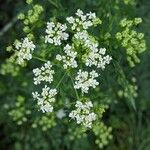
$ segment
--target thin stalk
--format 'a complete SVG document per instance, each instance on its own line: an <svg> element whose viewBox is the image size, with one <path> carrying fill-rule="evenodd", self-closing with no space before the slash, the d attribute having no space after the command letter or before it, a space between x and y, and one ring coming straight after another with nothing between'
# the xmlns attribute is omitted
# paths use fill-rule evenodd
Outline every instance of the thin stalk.
<svg viewBox="0 0 150 150"><path fill-rule="evenodd" d="M77 91L74 87L74 82L71 75L69 75L71 79L73 86L73 87L75 91L76 96L77 100L80 100L79 96Z"/></svg>
<svg viewBox="0 0 150 150"><path fill-rule="evenodd" d="M43 62L46 62L50 60L46 60L46 59L35 56L33 56L33 58L39 60ZM50 63L54 66L56 66L62 69L63 71L63 68L62 67L58 65L53 63L53 62Z"/></svg>
<svg viewBox="0 0 150 150"><path fill-rule="evenodd" d="M65 73L60 80L56 86L57 89L61 83L66 75L66 73Z"/></svg>
<svg viewBox="0 0 150 150"><path fill-rule="evenodd" d="M49 61L42 58L36 57L38 56L33 56L33 58L34 58L41 61L45 62Z"/></svg>

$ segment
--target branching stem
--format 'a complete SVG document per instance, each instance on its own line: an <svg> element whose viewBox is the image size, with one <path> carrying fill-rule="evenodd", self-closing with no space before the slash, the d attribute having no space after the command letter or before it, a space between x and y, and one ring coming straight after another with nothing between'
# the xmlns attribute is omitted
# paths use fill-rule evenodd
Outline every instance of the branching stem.
<svg viewBox="0 0 150 150"><path fill-rule="evenodd" d="M65 73L60 80L56 86L57 89L61 83L66 75L66 73Z"/></svg>
<svg viewBox="0 0 150 150"><path fill-rule="evenodd" d="M77 90L74 88L74 82L72 76L69 74L70 77L73 85L73 88L75 91L76 96L77 100L80 100Z"/></svg>

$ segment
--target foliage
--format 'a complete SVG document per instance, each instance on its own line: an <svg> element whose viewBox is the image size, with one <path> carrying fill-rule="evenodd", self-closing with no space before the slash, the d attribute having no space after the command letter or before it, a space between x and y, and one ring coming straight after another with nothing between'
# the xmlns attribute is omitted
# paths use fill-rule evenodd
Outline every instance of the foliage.
<svg viewBox="0 0 150 150"><path fill-rule="evenodd" d="M149 27L150 23L149 21L150 15L147 7L149 3L145 0L140 1L134 0L108 0L106 5L106 0L87 0L83 1L75 0L53 0L38 1L36 0L28 0L24 2L17 1L16 6L22 6L17 8L15 14L19 20L8 35L4 34L2 49L8 46L5 51L1 51L3 57L1 60L0 73L1 116L0 123L2 130L0 137L2 139L0 143L2 149L25 149L27 150L31 148L36 150L41 149L77 149L88 150L93 149L124 150L128 149L147 150L150 148L149 141L150 129L149 127L150 121L148 117L150 105L149 99L150 83L149 75L150 71L149 60ZM85 44L83 34L76 35L83 30L84 26L73 27L71 23L66 25L68 27L64 32L69 33L69 39L65 38L59 42L50 43L49 37L46 44L46 22L53 22L57 26L57 22L66 23L65 19L69 16L73 16L78 8L87 13L91 11L96 13L96 19L92 20L93 26L86 30L84 34L89 41ZM106 49L101 49L101 53L105 50L107 55L112 58L105 68L98 69L96 65L91 67L89 64L84 66L84 62L87 60L90 49L87 45L91 42L95 44L99 43L100 47ZM53 91L50 95L50 108L41 108L41 101L50 90L47 86L57 90L57 92ZM87 82L83 85L78 85L82 74L87 75L93 69L101 75L97 75L94 71L91 83ZM94 115L91 124L86 125L85 121L88 114ZM77 58L71 55L69 57L62 57L69 54L72 49L77 51ZM70 60L76 60L79 68L75 65L69 65ZM68 47L64 48L67 43L72 47ZM49 104L44 98L44 104ZM22 58L18 62L18 55ZM28 43L31 49L28 52ZM144 51L144 57L140 56ZM44 89L45 93L39 92ZM83 114L85 118L81 121ZM72 38L75 34L77 38ZM85 85L89 87L85 90ZM56 59L54 58L59 54Z"/></svg>

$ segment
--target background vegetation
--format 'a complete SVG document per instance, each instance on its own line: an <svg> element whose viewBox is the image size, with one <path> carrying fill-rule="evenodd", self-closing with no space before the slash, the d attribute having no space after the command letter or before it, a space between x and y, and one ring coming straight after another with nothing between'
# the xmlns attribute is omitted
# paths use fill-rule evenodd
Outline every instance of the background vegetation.
<svg viewBox="0 0 150 150"><path fill-rule="evenodd" d="M138 88L137 92L138 96L134 101L130 100L130 94L128 99L118 96L118 89L121 88L116 86L115 81L116 77L112 78L112 80L108 79L102 79L109 84L114 84L114 95L110 95L113 97L110 101L109 105L110 105L103 118L106 123L113 128L112 134L113 138L104 149L109 150L150 150L150 51L149 53L150 45L150 0L81 0L47 0L39 1L37 0L37 3L41 3L45 10L43 16L46 20L50 17L54 16L60 19L74 13L79 8L85 11L95 11L100 18L103 18L102 33L99 37L104 36L105 32L109 32L113 35L112 31L116 33L118 27L112 23L112 19L118 19L116 22L120 20L124 17L131 19L135 17L140 17L143 19L143 23L136 29L139 31L144 32L147 46L147 51L141 55L141 63L131 69L127 64L122 64L122 67L129 80L131 80L131 75L135 77ZM59 125L52 129L48 127L53 126L53 122L48 123L48 120L39 124L39 128L32 128L33 124L31 120L36 117L35 112L24 120L33 108L28 105L33 105L33 101L28 93L31 93L33 87L30 85L31 79L27 81L28 75L24 76L25 73L30 73L31 69L29 65L26 69L21 69L22 72L19 77L15 75L14 67L3 65L11 54L5 51L6 47L12 44L14 40L22 37L24 33L19 29L23 26L21 22L15 19L19 12L24 12L28 9L28 5L22 0L0 0L0 65L1 70L0 79L0 149L10 149L21 150L23 149L28 150L32 148L36 150L41 149L50 149L89 150L98 149L94 142L94 136L89 133L87 138L78 138L74 135L67 133L65 129L67 125ZM71 132L73 132L74 128L69 127ZM70 136L73 136L74 140L70 140ZM108 13L112 17L107 17ZM3 68L7 72L3 73ZM42 130L46 128L46 132ZM104 98L108 101L110 99ZM74 134L80 134L79 132ZM39 123L38 117L37 119Z"/></svg>

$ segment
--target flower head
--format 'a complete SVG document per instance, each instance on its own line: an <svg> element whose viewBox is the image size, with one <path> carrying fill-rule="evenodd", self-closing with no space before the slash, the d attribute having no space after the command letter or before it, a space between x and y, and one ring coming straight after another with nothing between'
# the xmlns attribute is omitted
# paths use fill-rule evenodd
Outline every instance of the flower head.
<svg viewBox="0 0 150 150"><path fill-rule="evenodd" d="M57 90L55 89L50 89L46 84L45 87L42 89L42 93L39 94L37 91L32 93L34 100L35 98L38 102L36 103L41 107L39 108L43 111L41 112L52 112L53 110L53 108L52 103L56 102L55 101L55 98L53 97L57 94Z"/></svg>
<svg viewBox="0 0 150 150"><path fill-rule="evenodd" d="M27 37L23 39L22 42L18 41L15 42L14 45L16 49L15 52L17 53L15 53L17 57L16 62L21 65L24 64L25 60L29 60L32 59L32 52L35 48L35 46L32 41L30 41Z"/></svg>
<svg viewBox="0 0 150 150"><path fill-rule="evenodd" d="M65 32L67 28L66 24L63 24L59 23L55 24L54 22L47 22L47 26L46 33L47 35L45 37L45 43L48 43L56 45L61 45L61 44L63 40L67 40L69 36L68 33Z"/></svg>
<svg viewBox="0 0 150 150"><path fill-rule="evenodd" d="M40 68L33 69L34 77L35 75L34 80L34 84L36 84L36 85L41 83L43 81L51 83L53 80L53 78L54 70L50 69L52 68L51 62L50 64L50 61L47 62Z"/></svg>
<svg viewBox="0 0 150 150"><path fill-rule="evenodd" d="M98 77L98 72L97 74L94 70L89 73L90 72L84 71L79 70L75 79L75 83L74 88L77 89L81 89L82 93L88 93L89 88L91 87L95 88L98 84L99 86L99 82L96 82L98 81L94 78Z"/></svg>
<svg viewBox="0 0 150 150"><path fill-rule="evenodd" d="M65 69L69 68L67 67L76 68L77 67L77 63L75 59L77 55L77 51L76 53L68 43L64 48L64 53L67 54L62 56L58 54L57 53L56 58L58 61L62 61L63 63L64 70Z"/></svg>
<svg viewBox="0 0 150 150"><path fill-rule="evenodd" d="M76 16L75 18L71 16L72 17L68 17L65 19L69 22L68 23L72 25L71 28L73 30L81 31L82 30L87 30L89 27L94 26L101 23L100 19L96 17L95 13L90 13L92 12L85 14L84 14L82 10L78 9L76 13L75 12Z"/></svg>
<svg viewBox="0 0 150 150"><path fill-rule="evenodd" d="M90 110L93 108L93 105L91 101L90 101L83 103L79 101L77 101L75 106L76 108L76 109L71 111L69 115L69 117L77 121L77 124L81 124L88 128L91 128L92 126L93 121L97 120L96 119L96 114Z"/></svg>

